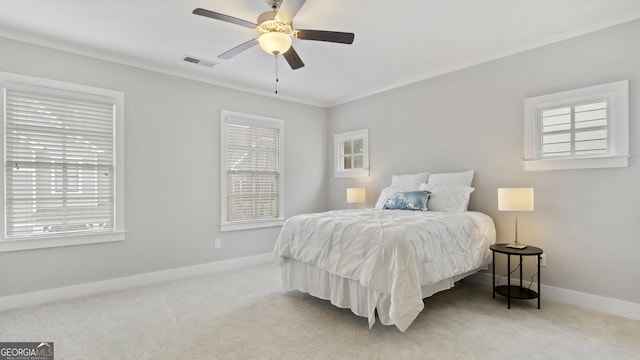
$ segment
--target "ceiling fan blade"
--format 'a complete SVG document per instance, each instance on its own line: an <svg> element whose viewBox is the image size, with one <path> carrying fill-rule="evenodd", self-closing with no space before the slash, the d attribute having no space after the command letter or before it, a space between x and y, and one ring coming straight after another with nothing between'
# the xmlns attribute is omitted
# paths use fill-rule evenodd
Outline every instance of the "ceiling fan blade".
<svg viewBox="0 0 640 360"><path fill-rule="evenodd" d="M291 24L294 17L305 3L307 0L283 0L280 6L276 15L276 19L283 23L287 24Z"/></svg>
<svg viewBox="0 0 640 360"><path fill-rule="evenodd" d="M250 48L258 44L258 40L257 38L248 41L237 46L229 50L224 53L219 55L218 58L227 59L229 59Z"/></svg>
<svg viewBox="0 0 640 360"><path fill-rule="evenodd" d="M295 70L301 68L305 66L303 62L293 47L289 47L291 48L283 54L284 57L292 69Z"/></svg>
<svg viewBox="0 0 640 360"><path fill-rule="evenodd" d="M299 39L308 40L324 41L329 42L348 44L352 44L354 40L354 34L345 32L325 31L317 30L298 30L294 32L294 36Z"/></svg>
<svg viewBox="0 0 640 360"><path fill-rule="evenodd" d="M193 14L199 15L231 23L246 27L253 29L257 27L257 24L241 19L219 13L204 9L200 8L196 8L193 12Z"/></svg>

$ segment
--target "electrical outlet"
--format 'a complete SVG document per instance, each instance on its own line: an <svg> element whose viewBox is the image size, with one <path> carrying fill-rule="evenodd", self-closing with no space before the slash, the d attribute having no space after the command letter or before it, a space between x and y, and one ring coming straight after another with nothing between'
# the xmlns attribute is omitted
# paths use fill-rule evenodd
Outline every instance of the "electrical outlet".
<svg viewBox="0 0 640 360"><path fill-rule="evenodd" d="M222 247L221 240L220 238L217 239L216 238L214 242L214 246L216 249L220 249Z"/></svg>
<svg viewBox="0 0 640 360"><path fill-rule="evenodd" d="M540 257L540 265L541 267L545 267L547 266L546 261L546 254L541 254Z"/></svg>

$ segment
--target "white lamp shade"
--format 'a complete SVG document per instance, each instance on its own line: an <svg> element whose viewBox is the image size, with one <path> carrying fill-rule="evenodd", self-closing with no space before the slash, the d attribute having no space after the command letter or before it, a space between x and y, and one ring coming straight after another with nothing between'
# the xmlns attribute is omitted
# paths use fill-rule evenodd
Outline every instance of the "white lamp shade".
<svg viewBox="0 0 640 360"><path fill-rule="evenodd" d="M347 203L360 203L365 202L365 189L363 188L348 188L346 189L347 199Z"/></svg>
<svg viewBox="0 0 640 360"><path fill-rule="evenodd" d="M534 211L534 188L498 188L498 211Z"/></svg>
<svg viewBox="0 0 640 360"><path fill-rule="evenodd" d="M290 35L285 33L275 31L271 31L263 34L258 39L260 47L266 52L270 54L282 54L290 48L292 43L292 39Z"/></svg>

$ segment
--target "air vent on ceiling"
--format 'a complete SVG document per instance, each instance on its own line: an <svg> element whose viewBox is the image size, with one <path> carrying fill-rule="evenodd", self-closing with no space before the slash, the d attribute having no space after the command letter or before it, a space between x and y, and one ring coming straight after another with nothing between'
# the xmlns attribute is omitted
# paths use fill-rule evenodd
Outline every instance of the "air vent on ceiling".
<svg viewBox="0 0 640 360"><path fill-rule="evenodd" d="M212 67L218 63L205 59L198 58L190 55L185 55L183 59L184 61L200 65L211 68Z"/></svg>

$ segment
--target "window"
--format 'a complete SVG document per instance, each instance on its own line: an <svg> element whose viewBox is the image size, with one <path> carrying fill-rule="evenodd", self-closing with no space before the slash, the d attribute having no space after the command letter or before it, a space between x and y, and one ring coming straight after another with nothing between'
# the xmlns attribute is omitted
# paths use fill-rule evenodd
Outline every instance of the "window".
<svg viewBox="0 0 640 360"><path fill-rule="evenodd" d="M221 142L222 146L221 157L221 199L222 209L221 230L225 231L282 225L284 218L283 210L284 204L283 190L284 178L284 122L281 120L223 110L221 116Z"/></svg>
<svg viewBox="0 0 640 360"><path fill-rule="evenodd" d="M369 176L369 138L368 129L361 130L343 133L334 135L335 173L335 177L354 177Z"/></svg>
<svg viewBox="0 0 640 360"><path fill-rule="evenodd" d="M628 80L525 99L525 157L524 162L525 170L544 170L590 168L623 167L628 166Z"/></svg>
<svg viewBox="0 0 640 360"><path fill-rule="evenodd" d="M122 155L118 148L122 146L121 128L123 97L122 93L43 79L0 73L3 95L2 123L4 148L4 193L3 220L4 240L0 245L0 251L7 251L123 240L124 232Z"/></svg>

